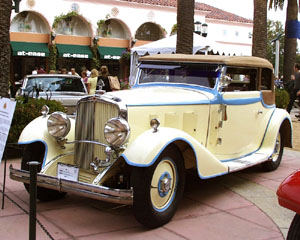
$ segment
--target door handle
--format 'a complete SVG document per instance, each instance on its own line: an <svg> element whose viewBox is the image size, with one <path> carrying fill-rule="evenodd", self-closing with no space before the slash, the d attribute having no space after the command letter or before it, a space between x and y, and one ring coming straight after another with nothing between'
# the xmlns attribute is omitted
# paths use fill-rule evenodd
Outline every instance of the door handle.
<svg viewBox="0 0 300 240"><path fill-rule="evenodd" d="M263 113L263 111L262 110L258 110L258 114L257 112L258 115Z"/></svg>

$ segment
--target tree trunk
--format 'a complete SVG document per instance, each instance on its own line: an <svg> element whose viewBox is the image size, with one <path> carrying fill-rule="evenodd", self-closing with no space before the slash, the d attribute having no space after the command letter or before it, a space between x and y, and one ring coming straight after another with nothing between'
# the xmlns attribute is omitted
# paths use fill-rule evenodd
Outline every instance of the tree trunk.
<svg viewBox="0 0 300 240"><path fill-rule="evenodd" d="M265 58L267 57L267 0L254 0L254 7L253 28L252 49L252 55L255 56Z"/></svg>
<svg viewBox="0 0 300 240"><path fill-rule="evenodd" d="M287 33L287 22L293 20L298 20L298 9L297 0L288 0L287 11L286 19L285 32L284 56L284 64L283 68L284 82L287 82L291 80L291 76L293 73L293 68L296 58L297 43L297 39L295 38L288 38Z"/></svg>
<svg viewBox="0 0 300 240"><path fill-rule="evenodd" d="M3 97L8 97L8 83L10 80L10 53L11 55L10 46L9 30L10 28L10 19L12 7L12 0L1 0L0 3L0 57L0 96Z"/></svg>
<svg viewBox="0 0 300 240"><path fill-rule="evenodd" d="M191 54L193 54L193 43L194 21L194 14L195 0L178 0L177 3L177 38L176 53Z"/></svg>

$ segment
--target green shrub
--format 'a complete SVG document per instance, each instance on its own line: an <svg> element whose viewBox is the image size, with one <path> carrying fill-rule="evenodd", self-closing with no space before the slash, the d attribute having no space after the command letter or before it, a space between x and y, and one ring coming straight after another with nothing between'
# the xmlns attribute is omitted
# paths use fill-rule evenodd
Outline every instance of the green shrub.
<svg viewBox="0 0 300 240"><path fill-rule="evenodd" d="M8 138L7 142L10 143L15 143L17 142L20 135L25 126L33 120L38 117L41 116L41 110L42 106L47 105L49 108L49 113L51 113L57 111L66 112L65 108L63 107L61 103L54 100L36 99L32 98L28 98L28 102L24 97L17 97L16 100L16 106Z"/></svg>
<svg viewBox="0 0 300 240"><path fill-rule="evenodd" d="M286 109L287 106L289 102L289 96L288 92L284 89L277 89L276 87L275 93L275 97L276 107L279 108Z"/></svg>

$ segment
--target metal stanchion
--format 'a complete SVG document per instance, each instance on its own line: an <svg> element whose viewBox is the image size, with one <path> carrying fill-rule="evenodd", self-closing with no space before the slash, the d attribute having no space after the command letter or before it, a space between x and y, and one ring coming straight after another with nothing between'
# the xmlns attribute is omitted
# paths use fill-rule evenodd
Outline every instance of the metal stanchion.
<svg viewBox="0 0 300 240"><path fill-rule="evenodd" d="M7 157L6 153L7 151L5 148L4 153L4 172L3 183L2 198L2 210L4 209L4 205L5 193L6 177L6 167L7 161Z"/></svg>
<svg viewBox="0 0 300 240"><path fill-rule="evenodd" d="M29 224L29 240L36 240L36 205L37 185L37 168L40 163L36 161L32 161L27 163L29 165L30 175L30 205Z"/></svg>

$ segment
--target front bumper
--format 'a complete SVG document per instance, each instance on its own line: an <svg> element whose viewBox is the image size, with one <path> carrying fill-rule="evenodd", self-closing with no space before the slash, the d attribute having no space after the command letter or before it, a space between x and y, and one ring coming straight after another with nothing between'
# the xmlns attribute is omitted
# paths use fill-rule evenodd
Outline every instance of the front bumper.
<svg viewBox="0 0 300 240"><path fill-rule="evenodd" d="M133 203L133 189L126 190L128 189L114 189L102 186L97 186L90 184L67 180L41 174L37 174L37 186L51 189L64 192L72 193L99 200L115 203L121 204L132 205ZM14 169L10 164L10 178L14 180L26 183L30 183L30 172L24 170Z"/></svg>

